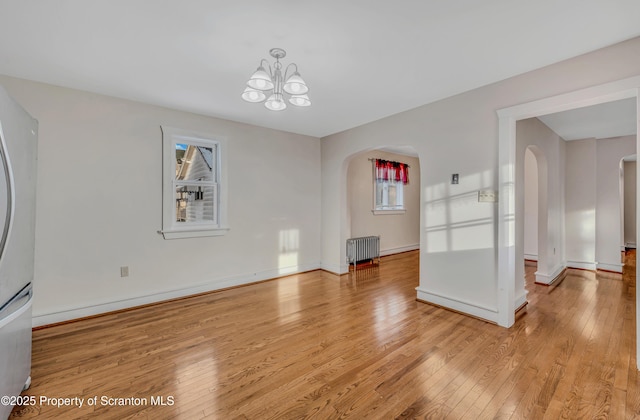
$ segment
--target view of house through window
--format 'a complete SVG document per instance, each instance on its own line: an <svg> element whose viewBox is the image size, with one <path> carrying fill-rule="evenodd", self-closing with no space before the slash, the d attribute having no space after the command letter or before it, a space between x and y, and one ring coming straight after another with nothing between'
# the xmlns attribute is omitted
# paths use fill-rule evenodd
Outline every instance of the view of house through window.
<svg viewBox="0 0 640 420"><path fill-rule="evenodd" d="M204 146L185 143L175 143L175 165L176 170L175 179L175 194L176 200L175 221L179 223L194 223L203 222L217 224L216 206L218 189L216 165L216 145Z"/></svg>
<svg viewBox="0 0 640 420"><path fill-rule="evenodd" d="M163 185L162 234L165 239L174 239L224 235L230 229L226 223L226 208L227 186L224 168L224 161L226 138L203 133L162 126L163 142Z"/></svg>

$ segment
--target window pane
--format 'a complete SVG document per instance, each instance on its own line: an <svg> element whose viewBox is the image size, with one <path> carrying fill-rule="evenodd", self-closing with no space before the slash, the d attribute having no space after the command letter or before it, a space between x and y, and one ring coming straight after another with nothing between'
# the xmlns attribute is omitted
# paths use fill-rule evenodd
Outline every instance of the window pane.
<svg viewBox="0 0 640 420"><path fill-rule="evenodd" d="M176 143L176 180L205 181L218 181L215 178L216 170L215 166L216 162L215 155L215 150L216 146L207 147L181 143Z"/></svg>
<svg viewBox="0 0 640 420"><path fill-rule="evenodd" d="M397 208L404 208L404 201L403 197L404 193L403 192L404 186L402 182L398 182L397 184L396 182L396 195L395 199Z"/></svg>
<svg viewBox="0 0 640 420"><path fill-rule="evenodd" d="M211 186L180 186L176 187L176 222L190 223L201 222L216 223L216 209L214 205L216 201L217 185Z"/></svg>
<svg viewBox="0 0 640 420"><path fill-rule="evenodd" d="M403 183L397 182L381 181L377 180L376 185L375 210L395 210L404 208L403 201Z"/></svg>
<svg viewBox="0 0 640 420"><path fill-rule="evenodd" d="M396 206L397 205L396 198L396 184L394 183L389 183L388 192L388 206L392 208Z"/></svg>

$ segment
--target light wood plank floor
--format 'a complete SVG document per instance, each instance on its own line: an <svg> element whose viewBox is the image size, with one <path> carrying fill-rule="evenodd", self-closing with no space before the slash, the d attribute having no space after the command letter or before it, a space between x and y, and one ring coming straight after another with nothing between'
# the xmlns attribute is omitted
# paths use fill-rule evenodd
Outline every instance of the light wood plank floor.
<svg viewBox="0 0 640 420"><path fill-rule="evenodd" d="M15 408L11 418L192 419L204 418L245 419L421 418L482 419L632 418L640 415L639 378L635 355L635 255L624 276L573 270L551 293L532 282L533 267L526 267L530 304L509 330L414 300L418 278L418 252L385 257L380 267L358 269L358 273L340 277L318 271L40 330L33 332L33 385L24 395L35 396L38 403ZM39 398L84 398L84 405L56 407ZM104 405L102 398L141 398L135 405L132 401L105 400L125 405ZM97 405L88 406L88 398L97 397ZM161 396L165 405L153 405Z"/></svg>

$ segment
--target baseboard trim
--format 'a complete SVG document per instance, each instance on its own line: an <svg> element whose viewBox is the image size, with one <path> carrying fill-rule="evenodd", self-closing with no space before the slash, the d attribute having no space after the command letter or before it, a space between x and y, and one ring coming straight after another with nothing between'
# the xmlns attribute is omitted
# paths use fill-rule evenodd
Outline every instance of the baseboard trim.
<svg viewBox="0 0 640 420"><path fill-rule="evenodd" d="M516 312L522 307L528 303L527 300L527 293L529 293L525 290L522 294L514 300L514 305L517 309L514 311Z"/></svg>
<svg viewBox="0 0 640 420"><path fill-rule="evenodd" d="M350 264L338 265L321 263L320 269L329 273L337 275L344 275L350 272ZM401 247L392 248L380 251L380 257L383 257L417 250L421 249L419 244L415 244Z"/></svg>
<svg viewBox="0 0 640 420"><path fill-rule="evenodd" d="M584 270L595 271L596 269L597 263L595 262L570 261L569 261L567 261L567 268L581 269Z"/></svg>
<svg viewBox="0 0 640 420"><path fill-rule="evenodd" d="M559 265L550 273L545 273L538 270L535 274L535 279L536 277L535 284L550 285L558 279L566 268L564 265Z"/></svg>
<svg viewBox="0 0 640 420"><path fill-rule="evenodd" d="M528 301L526 301L519 306L517 306L514 315L514 319L517 320L524 316L524 315L527 311L526 310L528 303Z"/></svg>
<svg viewBox="0 0 640 420"><path fill-rule="evenodd" d="M541 283L535 280L535 284L543 286L545 286L546 292L549 293L555 289L565 278L567 274L567 268L563 267L559 274L554 277L549 283Z"/></svg>
<svg viewBox="0 0 640 420"><path fill-rule="evenodd" d="M618 273L622 273L623 269L623 264L621 263L597 263L597 270L611 272Z"/></svg>
<svg viewBox="0 0 640 420"><path fill-rule="evenodd" d="M417 294L417 300L421 302L432 304L457 312L495 324L498 322L498 313L497 309L488 307L436 293L434 293L418 287L416 288Z"/></svg>
<svg viewBox="0 0 640 420"><path fill-rule="evenodd" d="M421 249L419 244L414 244L412 245L405 246L393 248L379 251L381 256L385 256L402 253Z"/></svg>
<svg viewBox="0 0 640 420"><path fill-rule="evenodd" d="M184 298L207 293L220 291L290 276L320 269L320 262L275 269L231 277L223 281L209 282L194 286L107 302L100 302L89 305L61 309L57 311L41 314L35 314L32 318L32 327L38 329L57 324L88 318L159 303L172 300Z"/></svg>
<svg viewBox="0 0 640 420"><path fill-rule="evenodd" d="M524 257L525 260L534 261L538 262L538 255L530 254L526 254L525 252Z"/></svg>
<svg viewBox="0 0 640 420"><path fill-rule="evenodd" d="M319 268L324 271L328 272L332 274L339 275L347 274L349 271L349 265L346 264L342 265L338 265L322 263Z"/></svg>

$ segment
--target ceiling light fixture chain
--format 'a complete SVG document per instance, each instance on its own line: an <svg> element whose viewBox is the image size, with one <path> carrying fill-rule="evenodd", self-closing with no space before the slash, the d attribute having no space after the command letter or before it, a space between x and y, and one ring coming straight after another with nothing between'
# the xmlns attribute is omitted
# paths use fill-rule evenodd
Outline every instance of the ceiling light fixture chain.
<svg viewBox="0 0 640 420"><path fill-rule="evenodd" d="M265 102L265 107L274 111L280 111L286 109L285 94L289 96L288 101L293 105L303 107L310 106L311 102L307 94L309 89L298 71L298 67L295 63L291 63L285 68L284 77L282 73L282 66L280 59L286 57L286 51L280 48L272 48L269 53L275 60L273 68L266 59L262 59L258 68L247 82L247 86L242 94L242 98L246 101L254 103ZM293 67L293 72L289 77L289 69ZM272 91L271 95L267 96L268 91Z"/></svg>

